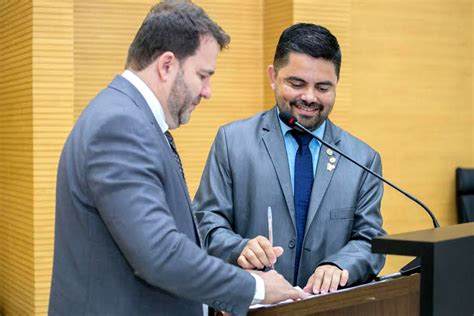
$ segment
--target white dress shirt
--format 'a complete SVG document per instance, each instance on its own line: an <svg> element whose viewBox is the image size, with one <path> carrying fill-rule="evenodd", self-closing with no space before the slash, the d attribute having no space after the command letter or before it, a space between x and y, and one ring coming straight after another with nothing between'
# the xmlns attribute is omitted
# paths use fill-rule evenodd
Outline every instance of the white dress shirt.
<svg viewBox="0 0 474 316"><path fill-rule="evenodd" d="M125 70L121 76L126 79L137 89L144 98L147 104L151 110L159 126L164 134L169 128L168 124L166 123L163 109L159 101L155 95L152 91L136 74L129 70Z"/></svg>

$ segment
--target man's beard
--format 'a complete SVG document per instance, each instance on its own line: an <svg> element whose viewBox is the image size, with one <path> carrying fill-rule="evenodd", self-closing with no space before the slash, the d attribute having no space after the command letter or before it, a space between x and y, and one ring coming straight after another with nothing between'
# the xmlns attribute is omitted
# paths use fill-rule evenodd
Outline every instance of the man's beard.
<svg viewBox="0 0 474 316"><path fill-rule="evenodd" d="M182 70L180 70L171 89L170 94L168 98L168 106L171 117L174 123L178 126L182 124L185 124L189 121L191 113L187 111L192 105L193 98L191 94L190 90L184 80L184 75Z"/></svg>
<svg viewBox="0 0 474 316"><path fill-rule="evenodd" d="M317 102L313 102L309 103L305 101L300 99L298 99L289 101L287 106L290 107L286 110L296 117L300 124L301 124L306 128L311 131L312 131L319 127L324 121L327 117L323 112L324 106ZM297 112L296 108L310 111L311 109L316 111L310 116L301 114ZM282 110L282 107L279 108Z"/></svg>

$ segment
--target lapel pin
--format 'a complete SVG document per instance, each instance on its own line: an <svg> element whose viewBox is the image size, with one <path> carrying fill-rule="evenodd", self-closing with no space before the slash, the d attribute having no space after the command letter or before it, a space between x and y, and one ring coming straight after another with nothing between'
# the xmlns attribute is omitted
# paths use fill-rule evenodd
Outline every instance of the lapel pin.
<svg viewBox="0 0 474 316"><path fill-rule="evenodd" d="M332 156L333 155L333 151L329 148L328 147L326 151L327 155Z"/></svg>
<svg viewBox="0 0 474 316"><path fill-rule="evenodd" d="M327 169L328 171L332 171L335 167L335 165L328 162L327 165Z"/></svg>
<svg viewBox="0 0 474 316"><path fill-rule="evenodd" d="M334 164L336 162L336 158L335 157L331 157L329 160L330 163Z"/></svg>

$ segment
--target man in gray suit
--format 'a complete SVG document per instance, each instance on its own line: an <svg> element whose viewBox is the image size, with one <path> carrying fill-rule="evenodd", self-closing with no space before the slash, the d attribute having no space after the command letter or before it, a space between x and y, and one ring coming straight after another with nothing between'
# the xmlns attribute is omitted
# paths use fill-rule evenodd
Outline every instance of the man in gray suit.
<svg viewBox="0 0 474 316"><path fill-rule="evenodd" d="M191 113L202 98L210 98L210 77L215 72L217 53L230 42L228 35L200 8L186 1L167 1L154 6L143 23L130 47L125 72L97 95L85 109L76 123L64 146L59 165L57 183L55 249L49 315L203 315L203 302L217 309L240 315L245 314L251 302L274 302L290 298L297 299L303 296L276 272L252 274L208 255L200 247L200 239L193 215L180 160L169 131L188 121Z"/></svg>
<svg viewBox="0 0 474 316"><path fill-rule="evenodd" d="M380 155L367 145L333 124L328 117L334 105L341 61L341 51L336 38L325 27L301 23L290 27L283 32L277 46L273 64L267 69L276 100L276 107L248 119L232 123L220 128L210 152L193 207L199 222L201 234L209 253L247 269L259 269L272 266L289 281L315 294L336 291L339 287L364 282L375 276L384 265L384 256L371 253L370 239L384 234L380 209L383 187L381 182L331 150L320 146L315 138L289 129L278 117L279 112L289 112L306 128L377 173L381 173ZM268 239L268 206L272 209L273 227L273 246Z"/></svg>

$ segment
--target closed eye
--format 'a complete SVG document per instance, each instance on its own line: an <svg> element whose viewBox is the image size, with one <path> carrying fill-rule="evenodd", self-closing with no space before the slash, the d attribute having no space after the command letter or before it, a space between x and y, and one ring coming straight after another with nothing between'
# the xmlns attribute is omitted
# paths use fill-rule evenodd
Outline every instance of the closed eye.
<svg viewBox="0 0 474 316"><path fill-rule="evenodd" d="M200 79L201 80L206 80L206 79L211 77L214 73L214 70L210 70L202 69L198 71L197 72L198 76Z"/></svg>
<svg viewBox="0 0 474 316"><path fill-rule="evenodd" d="M306 86L306 82L304 80L297 78L291 77L286 80L286 81L291 87L296 88L304 88L302 87Z"/></svg>
<svg viewBox="0 0 474 316"><path fill-rule="evenodd" d="M210 78L210 74L208 73L198 73L198 78L199 76L200 80L206 80L209 76Z"/></svg>
<svg viewBox="0 0 474 316"><path fill-rule="evenodd" d="M330 82L321 82L316 84L316 89L321 92L326 92L331 90L333 86L334 85Z"/></svg>
<svg viewBox="0 0 474 316"><path fill-rule="evenodd" d="M327 86L325 85L323 86L318 86L318 90L322 92L324 92L329 91L330 87L331 86Z"/></svg>

